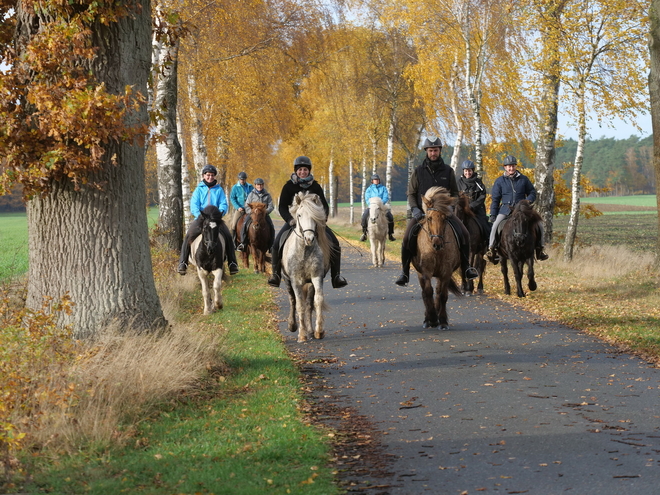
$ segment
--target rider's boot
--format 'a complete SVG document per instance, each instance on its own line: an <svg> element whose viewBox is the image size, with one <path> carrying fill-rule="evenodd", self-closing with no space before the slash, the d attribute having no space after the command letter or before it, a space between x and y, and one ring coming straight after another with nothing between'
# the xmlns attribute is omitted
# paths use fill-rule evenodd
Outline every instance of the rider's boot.
<svg viewBox="0 0 660 495"><path fill-rule="evenodd" d="M341 261L340 256L331 256L331 265L330 269L331 273L331 279L332 287L336 289L341 288L347 285L348 283L344 277L340 273L340 267Z"/></svg>
<svg viewBox="0 0 660 495"><path fill-rule="evenodd" d="M537 260L542 261L549 259L549 255L544 251L544 246L540 246L536 248L536 256Z"/></svg>
<svg viewBox="0 0 660 495"><path fill-rule="evenodd" d="M394 223L392 222L388 222L388 236L389 240L393 242L397 240L396 239L393 234L394 234Z"/></svg>
<svg viewBox="0 0 660 495"><path fill-rule="evenodd" d="M363 227L363 233L360 238L361 243L362 242L365 242L367 238L367 229L364 229Z"/></svg>
<svg viewBox="0 0 660 495"><path fill-rule="evenodd" d="M177 270L180 275L186 275L187 271L187 261L190 255L190 245L187 238L185 238L183 243L180 256L179 264Z"/></svg>
<svg viewBox="0 0 660 495"><path fill-rule="evenodd" d="M267 282L269 286L276 287L276 288L280 286L281 280L281 267L279 246L276 241L271 248L271 265L272 273L270 277Z"/></svg>

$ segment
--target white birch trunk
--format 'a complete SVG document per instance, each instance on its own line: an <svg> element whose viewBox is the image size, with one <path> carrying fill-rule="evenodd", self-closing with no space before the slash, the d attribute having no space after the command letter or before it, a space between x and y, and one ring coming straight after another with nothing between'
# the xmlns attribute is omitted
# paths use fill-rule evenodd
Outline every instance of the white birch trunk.
<svg viewBox="0 0 660 495"><path fill-rule="evenodd" d="M577 98L578 120L578 140L572 179L572 197L571 210L564 247L564 260L568 262L572 261L575 241L577 232L580 206L580 192L581 170L583 162L585 138L586 136L586 119L584 93L583 87L581 88Z"/></svg>
<svg viewBox="0 0 660 495"><path fill-rule="evenodd" d="M366 155L366 149L362 159L362 174L361 195L362 211L366 210L366 202L365 197L367 185L367 173L366 162L367 164Z"/></svg>
<svg viewBox="0 0 660 495"><path fill-rule="evenodd" d="M353 172L353 160L352 155L349 159L349 175L348 179L349 187L349 220L351 225L355 224L354 223L354 195Z"/></svg>
<svg viewBox="0 0 660 495"><path fill-rule="evenodd" d="M460 92L459 85L458 53L456 53L452 67L451 78L450 82L453 94L452 95L452 113L454 120L454 124L456 131L456 136L454 142L454 147L450 164L454 171L457 172L459 163L460 151L463 139L463 126L459 111L459 96Z"/></svg>
<svg viewBox="0 0 660 495"><path fill-rule="evenodd" d="M196 88L196 80L193 70L188 75L188 98L190 105L191 134L193 163L197 173L196 176L201 178L201 173L203 169L208 163L208 154L203 131L201 103Z"/></svg>
<svg viewBox="0 0 660 495"><path fill-rule="evenodd" d="M391 191L392 171L393 167L394 140L395 128L395 110L393 109L391 115L387 138L387 150L386 173L386 186L390 199L392 194Z"/></svg>
<svg viewBox="0 0 660 495"><path fill-rule="evenodd" d="M334 175L334 162L333 153L331 150L328 172L329 196L330 217L334 218L336 216L335 199Z"/></svg>
<svg viewBox="0 0 660 495"><path fill-rule="evenodd" d="M190 202L191 195L190 178L186 156L186 146L182 128L179 108L177 108L177 133L180 145L181 145L181 180L182 200L183 208L184 232L187 230L191 221Z"/></svg>

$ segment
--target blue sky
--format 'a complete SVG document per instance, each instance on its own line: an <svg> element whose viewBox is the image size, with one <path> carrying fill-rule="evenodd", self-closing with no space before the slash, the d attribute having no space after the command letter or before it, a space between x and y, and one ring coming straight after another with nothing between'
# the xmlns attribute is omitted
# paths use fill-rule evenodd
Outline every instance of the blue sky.
<svg viewBox="0 0 660 495"><path fill-rule="evenodd" d="M610 121L610 125L603 125L603 127L598 127L598 123L595 119L587 122L588 130L588 139L599 139L603 137L619 139L626 139L633 135L639 136L640 138L644 138L652 134L651 113L638 117L637 123L642 129L641 133L632 125L619 119L614 119ZM565 138L571 138L577 140L577 132L575 127L571 127L567 121L560 115L559 120L559 133Z"/></svg>

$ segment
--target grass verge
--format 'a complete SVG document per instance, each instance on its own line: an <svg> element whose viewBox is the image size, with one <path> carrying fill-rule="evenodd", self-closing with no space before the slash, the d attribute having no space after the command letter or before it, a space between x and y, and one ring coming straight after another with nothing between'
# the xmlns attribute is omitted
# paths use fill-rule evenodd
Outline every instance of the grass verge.
<svg viewBox="0 0 660 495"><path fill-rule="evenodd" d="M202 316L202 301L195 273L180 277L174 274L175 258L155 256L155 263L159 287L169 321L177 328L203 334L220 346L221 362L208 357L207 369L195 385L166 395L148 409L148 415L122 415L114 432L118 440L109 443L80 439L74 448L43 448L20 457L26 476L7 489L31 493L104 494L115 493L156 494L170 493L231 494L291 493L296 494L332 494L338 492L329 463L330 447L328 434L308 422L305 416L299 371L290 359L276 326L272 294L263 277L244 270L224 284L225 309L211 316ZM124 375L106 374L101 382L113 382L115 395L124 386L130 393L138 387L128 383L131 369L141 382L139 362L147 357L138 352L132 362L126 362ZM153 374L143 378L152 382L161 379Z"/></svg>

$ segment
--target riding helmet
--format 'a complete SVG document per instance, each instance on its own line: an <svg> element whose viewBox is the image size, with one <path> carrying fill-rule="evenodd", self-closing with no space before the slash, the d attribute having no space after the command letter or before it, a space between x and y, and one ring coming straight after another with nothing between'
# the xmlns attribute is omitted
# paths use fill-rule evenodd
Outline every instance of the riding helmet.
<svg viewBox="0 0 660 495"><path fill-rule="evenodd" d="M247 176L246 172L243 171L239 173L238 176L239 179L247 179L248 176Z"/></svg>
<svg viewBox="0 0 660 495"><path fill-rule="evenodd" d="M465 160L462 164L462 168L463 170L468 169L475 169L475 164L470 160Z"/></svg>
<svg viewBox="0 0 660 495"><path fill-rule="evenodd" d="M202 175L206 174L207 173L211 173L215 175L217 175L217 170L214 166L210 165L206 165L202 170Z"/></svg>
<svg viewBox="0 0 660 495"><path fill-rule="evenodd" d="M505 157L503 161L503 166L510 165L517 165L517 161L516 157L512 156L513 155L509 155Z"/></svg>
<svg viewBox="0 0 660 495"><path fill-rule="evenodd" d="M373 174L371 177L371 181L375 180L379 180L380 182L380 178L378 174Z"/></svg>
<svg viewBox="0 0 660 495"><path fill-rule="evenodd" d="M297 169L303 167L307 168L311 171L312 167L312 163L309 157L305 156L298 156L294 161L294 171L295 171L299 170Z"/></svg>
<svg viewBox="0 0 660 495"><path fill-rule="evenodd" d="M264 185L265 183L263 179L261 178L257 178L254 180L254 184L256 185L260 185L258 184Z"/></svg>
<svg viewBox="0 0 660 495"><path fill-rule="evenodd" d="M423 149L426 150L427 148L434 147L442 148L442 143L439 137L427 137L424 142L423 145Z"/></svg>

